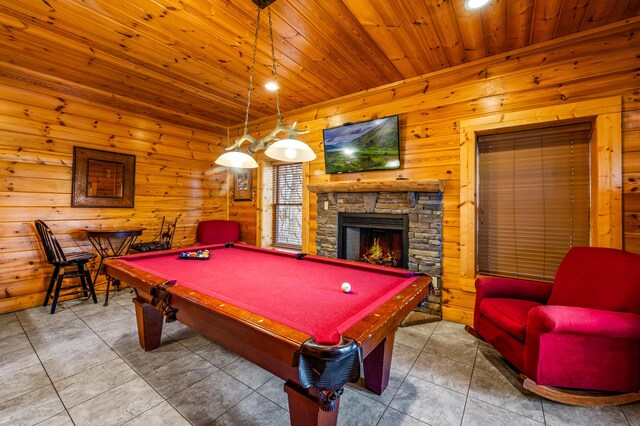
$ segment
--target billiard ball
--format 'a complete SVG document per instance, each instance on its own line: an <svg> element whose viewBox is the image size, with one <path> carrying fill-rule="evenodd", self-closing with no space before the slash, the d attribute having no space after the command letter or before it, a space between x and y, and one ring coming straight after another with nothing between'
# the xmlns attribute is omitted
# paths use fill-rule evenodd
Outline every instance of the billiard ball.
<svg viewBox="0 0 640 426"><path fill-rule="evenodd" d="M351 290L351 285L347 282L343 282L341 286L341 290L345 293L349 293Z"/></svg>

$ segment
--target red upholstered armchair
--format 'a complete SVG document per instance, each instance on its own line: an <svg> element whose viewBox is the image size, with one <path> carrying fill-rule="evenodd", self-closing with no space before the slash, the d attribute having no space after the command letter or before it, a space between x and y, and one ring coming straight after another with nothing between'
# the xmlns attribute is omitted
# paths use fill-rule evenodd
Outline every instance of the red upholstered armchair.
<svg viewBox="0 0 640 426"><path fill-rule="evenodd" d="M231 242L239 242L240 234L240 226L238 222L226 220L208 220L206 221L202 221L198 224L196 236L197 241L195 245L221 244Z"/></svg>
<svg viewBox="0 0 640 426"><path fill-rule="evenodd" d="M559 266L553 284L498 277L483 277L476 280L476 296L473 328L478 335L492 345L514 366L523 373L524 386L539 395L561 402L577 405L612 405L640 400L640 256L615 249L588 247L576 247L569 251ZM572 388L627 393L622 395L590 397L552 387Z"/></svg>

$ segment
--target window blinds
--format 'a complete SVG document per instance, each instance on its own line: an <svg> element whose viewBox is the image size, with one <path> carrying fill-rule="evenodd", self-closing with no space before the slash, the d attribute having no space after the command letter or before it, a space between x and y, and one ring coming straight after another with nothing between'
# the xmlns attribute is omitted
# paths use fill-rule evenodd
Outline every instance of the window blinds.
<svg viewBox="0 0 640 426"><path fill-rule="evenodd" d="M477 260L479 274L513 277L546 281L552 281L560 262L570 247L589 245L589 215L590 197L589 144L591 129L589 122L550 128L482 136L478 137Z"/></svg>
<svg viewBox="0 0 640 426"><path fill-rule="evenodd" d="M294 163L292 164L274 165L273 170L273 214L272 229L274 230L272 244L279 247L298 248L302 247L302 163Z"/></svg>

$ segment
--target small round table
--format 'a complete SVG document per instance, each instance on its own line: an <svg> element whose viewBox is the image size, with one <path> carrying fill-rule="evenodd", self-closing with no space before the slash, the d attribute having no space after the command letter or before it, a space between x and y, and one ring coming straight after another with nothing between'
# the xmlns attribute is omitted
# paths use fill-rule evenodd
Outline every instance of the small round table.
<svg viewBox="0 0 640 426"><path fill-rule="evenodd" d="M127 254L130 247L141 234L145 228L132 228L130 229L90 229L86 230L87 237L98 253L100 257L100 262L94 278L94 284L96 283L98 275L102 272L103 261L108 258ZM120 281L116 279L112 279L107 275L107 287L104 306L108 306L108 301L110 285L112 280L115 288L119 290L120 285Z"/></svg>

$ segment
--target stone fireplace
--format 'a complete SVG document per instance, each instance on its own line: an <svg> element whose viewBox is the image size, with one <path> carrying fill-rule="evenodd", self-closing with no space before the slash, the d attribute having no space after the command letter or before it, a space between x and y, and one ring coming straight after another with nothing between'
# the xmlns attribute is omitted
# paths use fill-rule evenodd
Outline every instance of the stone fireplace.
<svg viewBox="0 0 640 426"><path fill-rule="evenodd" d="M337 258L353 260L388 266L408 268L408 214L353 213L338 212L337 243Z"/></svg>
<svg viewBox="0 0 640 426"><path fill-rule="evenodd" d="M393 257L398 256L399 251L405 250L404 258L398 266L407 268L414 271L425 272L436 278L432 293L422 309L432 315L441 316L439 280L442 270L442 183L438 181L419 182L407 181L384 181L382 182L346 182L309 185L309 191L317 193L317 216L316 249L318 255L363 261L364 252L376 239L382 253L390 252ZM349 238L352 243L349 248Z"/></svg>

